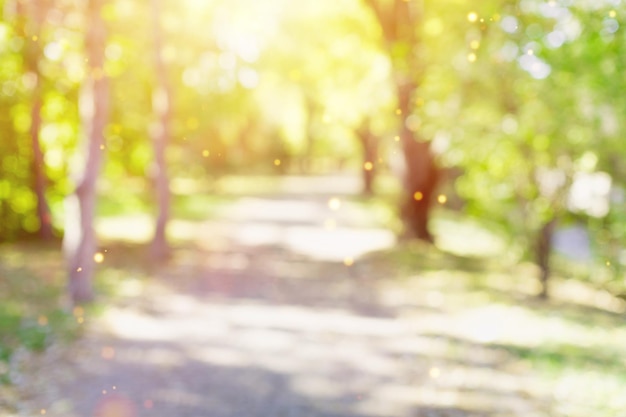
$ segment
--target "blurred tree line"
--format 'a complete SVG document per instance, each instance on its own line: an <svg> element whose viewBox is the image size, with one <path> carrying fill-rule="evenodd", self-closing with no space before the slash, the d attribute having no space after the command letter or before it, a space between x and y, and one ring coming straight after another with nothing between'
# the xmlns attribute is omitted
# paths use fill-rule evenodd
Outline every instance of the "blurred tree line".
<svg viewBox="0 0 626 417"><path fill-rule="evenodd" d="M622 163L626 148L620 136L626 103L618 94L624 81L623 34L620 21L626 9L619 1L574 2L570 0L490 0L486 2L413 0L256 1L146 0L1 0L0 35L0 241L8 241L29 236L48 238L65 234L65 247L75 300L91 298L89 283L96 244L92 223L98 183L112 184L112 190L135 181L151 192L156 203L154 254L161 258L169 253L165 231L169 213L171 178L206 178L227 173L314 173L347 167L362 171L365 193L375 192L375 174L400 164L403 189L400 211L407 235L432 242L429 220L439 192L458 195L465 214L480 217L500 227L510 239L512 251L535 259L545 285L550 273L550 249L557 226L582 224L590 234L596 262L612 264L614 273L599 273L599 282L620 289L625 229Z"/></svg>

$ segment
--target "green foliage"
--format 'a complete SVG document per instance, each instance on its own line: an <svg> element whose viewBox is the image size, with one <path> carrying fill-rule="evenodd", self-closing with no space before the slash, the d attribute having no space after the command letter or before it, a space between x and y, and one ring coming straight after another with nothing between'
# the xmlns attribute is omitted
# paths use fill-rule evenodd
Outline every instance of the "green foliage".
<svg viewBox="0 0 626 417"><path fill-rule="evenodd" d="M431 144L441 165L463 172L446 191L461 196L466 214L495 221L507 230L511 243L530 252L539 230L553 218L568 218L572 213L592 231L600 264L610 260L620 280L620 258L626 235L621 214L626 203L619 196L626 170L621 162L626 151L622 138L626 100L616 93L624 88L624 33L619 23L626 7L606 2L591 8L585 3L492 0L479 3L410 0L419 13L419 24L406 29L388 46L368 3L390 8L394 1L320 1L305 5L281 0L255 2L248 0L205 2L164 0L160 22L163 28L163 58L173 96L172 133L166 156L172 178L206 179L207 184L228 173L273 175L296 170L323 170L362 166L355 130L367 123L382 145L376 171L385 171L384 155L393 152L396 124L405 123ZM30 131L35 92L28 63L34 58L41 75L42 124L39 138L44 154L47 191L54 226L61 233L64 196L72 191L70 177L76 165L76 146L81 136L79 109L80 84L85 78L83 4L70 1L65 7L50 9L34 39L33 16L5 13L0 24L0 130L0 242L30 235L38 229ZM104 194L114 193L121 183L137 191L136 198L111 198L103 203L100 213L127 211L149 213L154 175L151 135L154 119L154 23L149 2L109 2L104 10L108 33L104 71L111 83L111 121L105 132ZM615 193L609 212L598 220L583 210L569 207L569 191L579 173L609 173ZM399 75L418 82L412 114L398 116L395 86ZM175 203L175 212L203 215L185 201Z"/></svg>
<svg viewBox="0 0 626 417"><path fill-rule="evenodd" d="M6 370L12 354L16 349L21 348L33 351L40 351L55 343L70 340L78 334L79 326L75 316L59 307L64 289L62 270L56 245L52 247L30 244L32 246L8 246L4 244L0 250L0 370ZM10 383L9 373L0 372L0 383ZM27 262L34 256L37 260L36 264Z"/></svg>

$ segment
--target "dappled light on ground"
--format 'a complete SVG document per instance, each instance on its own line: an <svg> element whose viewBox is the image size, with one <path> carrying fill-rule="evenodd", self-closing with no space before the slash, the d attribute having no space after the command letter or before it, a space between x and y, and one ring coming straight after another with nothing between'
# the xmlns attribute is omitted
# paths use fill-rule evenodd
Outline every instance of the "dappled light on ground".
<svg viewBox="0 0 626 417"><path fill-rule="evenodd" d="M115 394L134 399L132 403L139 411L137 415L252 415L266 415L257 410L291 410L295 414L334 416L411 416L430 409L434 415L480 416L495 410L502 415L531 415L545 400L533 399L536 387L529 376L515 369L515 362L505 351L468 340L462 349L456 349L456 337L429 333L432 329L453 328L457 319L437 309L419 306L405 307L396 306L383 315L354 312L354 299L340 300L334 308L324 308L293 300L279 303L275 300L252 300L233 291L228 297L216 297L212 290L201 294L176 291L163 282L149 285L148 296L130 305L110 309L98 322L100 329L96 338L86 342L79 351L77 372L84 374L102 390L92 394L97 408L111 395L112 386L116 387ZM47 405L50 415L70 415L66 402L58 399ZM148 398L153 406L147 414L140 404ZM301 284L300 290L315 289L316 283ZM89 404L76 402L83 412L88 412Z"/></svg>
<svg viewBox="0 0 626 417"><path fill-rule="evenodd" d="M131 242L136 242L140 243L149 241L153 232L152 218L148 215L136 214L138 215L121 215L114 218L109 218L101 219L96 222L96 227L100 236L105 239L119 239Z"/></svg>
<svg viewBox="0 0 626 417"><path fill-rule="evenodd" d="M392 232L382 227L371 227L371 219L365 211L352 204L341 205L335 196L326 205L324 200L281 200L244 198L238 204L225 209L224 218L212 229L210 225L202 232L215 235L215 231L229 237L237 244L245 246L261 246L265 245L282 247L291 252L322 261L341 261L348 257L357 258L369 252L391 248L395 243L395 237Z"/></svg>
<svg viewBox="0 0 626 417"><path fill-rule="evenodd" d="M273 194L262 194L223 201L211 219L175 219L169 231L179 244L168 263L146 262L138 245L109 241L97 252L102 290L115 289L103 313L74 309L73 319L84 334L73 346L55 344L42 355L16 354L11 373L19 371L20 415L44 415L58 417L282 416L359 417L507 417L588 416L591 409L620 410L624 382L615 371L626 370L619 351L626 343L626 326L616 324L624 302L582 285L556 279L553 302L537 302L536 267L495 255L500 250L497 235L444 213L434 229L446 234L457 226L460 233L447 240L435 236L440 245L459 248L447 254L435 246L413 242L400 244L380 223L382 217L336 190L326 195ZM114 215L106 223L112 236L133 237L132 228L142 225ZM479 231L474 254L460 249L472 231ZM25 265L27 255L6 256L7 265ZM596 387L588 389L586 382L593 381Z"/></svg>

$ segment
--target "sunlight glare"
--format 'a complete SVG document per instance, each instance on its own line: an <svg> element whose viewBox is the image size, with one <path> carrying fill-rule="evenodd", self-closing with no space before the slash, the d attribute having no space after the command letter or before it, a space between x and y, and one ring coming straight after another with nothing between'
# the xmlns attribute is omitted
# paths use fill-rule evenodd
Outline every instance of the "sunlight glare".
<svg viewBox="0 0 626 417"><path fill-rule="evenodd" d="M245 88L249 89L253 89L258 86L259 82L259 76L257 71L251 68L243 67L238 72L238 78L241 85Z"/></svg>
<svg viewBox="0 0 626 417"><path fill-rule="evenodd" d="M236 66L237 62L237 58L235 54L229 51L224 51L219 55L218 59L218 63L221 68L225 70L234 70Z"/></svg>

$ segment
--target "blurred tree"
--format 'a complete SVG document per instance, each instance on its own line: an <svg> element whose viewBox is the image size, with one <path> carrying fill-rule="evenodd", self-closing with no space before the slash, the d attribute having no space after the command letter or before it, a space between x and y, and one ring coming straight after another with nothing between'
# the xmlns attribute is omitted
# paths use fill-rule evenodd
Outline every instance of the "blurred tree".
<svg viewBox="0 0 626 417"><path fill-rule="evenodd" d="M362 147L363 157L362 176L363 174L363 193L367 196L372 195L374 191L374 182L379 150L379 138L374 134L370 125L371 121L369 119L365 119L362 125L357 129L356 134Z"/></svg>
<svg viewBox="0 0 626 417"><path fill-rule="evenodd" d="M42 149L40 139L40 133L42 121L43 86L42 76L39 66L43 54L42 43L42 29L50 6L47 1L36 2L32 1L15 1L14 7L16 12L18 23L17 33L25 40L24 51L24 76L29 78L31 86L30 108L30 122L29 133L31 141L32 151L31 169L33 181L33 190L37 199L38 235L44 239L51 239L53 234L50 210L46 197L46 183L47 179L45 171L44 155Z"/></svg>
<svg viewBox="0 0 626 417"><path fill-rule="evenodd" d="M416 108L417 92L421 84L425 68L425 63L420 56L421 41L418 35L418 31L422 24L422 13L416 1L395 0L391 1L375 0L364 0L366 5L370 7L382 32L384 47L388 54L392 65L397 101L398 128L404 156L405 165L403 206L401 211L408 234L422 240L432 242L433 238L428 228L429 219L439 174L429 141L418 134L420 121L414 113Z"/></svg>
<svg viewBox="0 0 626 417"><path fill-rule="evenodd" d="M564 64L571 54L566 52L567 44L592 46L572 33L566 35L564 27L572 28L577 26L568 7L554 3L542 5L529 2L494 1L482 3L451 25L463 31L456 44L444 35L430 39L428 56L429 62L453 62L452 67L438 75L428 74L431 86L428 92L431 103L423 111L430 115L429 125L451 144L442 155L443 164L463 166L464 174L456 183L458 193L468 201L468 212L506 225L514 244L535 261L539 268L540 296L548 296L553 235L560 220L573 210L569 203L577 176L588 169L581 166L594 138L592 121L584 112L586 98L592 89L583 83L573 83L579 68L587 64L583 60L570 67ZM439 54L443 49L456 52L451 56ZM456 127L450 124L450 116L457 121ZM430 15L431 23L438 16Z"/></svg>
<svg viewBox="0 0 626 417"><path fill-rule="evenodd" d="M152 246L152 254L157 260L168 256L169 250L166 234L166 229L169 216L170 195L169 182L167 171L166 151L167 145L170 140L172 111L171 107L172 99L172 89L168 79L166 66L162 57L163 49L161 22L162 13L161 8L161 0L151 0L153 25L154 53L154 67L156 75L156 84L154 88L152 100L153 111L156 119L152 127L152 136L155 158L155 186L157 197L157 208L158 212Z"/></svg>
<svg viewBox="0 0 626 417"><path fill-rule="evenodd" d="M89 302L93 297L92 281L94 270L97 245L94 227L94 217L96 201L96 185L102 160L104 145L104 135L108 119L109 97L109 84L105 71L106 29L102 14L106 0L89 0L85 6L85 41L87 69L79 102L81 114L85 152L83 166L76 179L76 187L73 193L67 197L65 233L63 245L67 263L69 278L69 292L73 303Z"/></svg>

